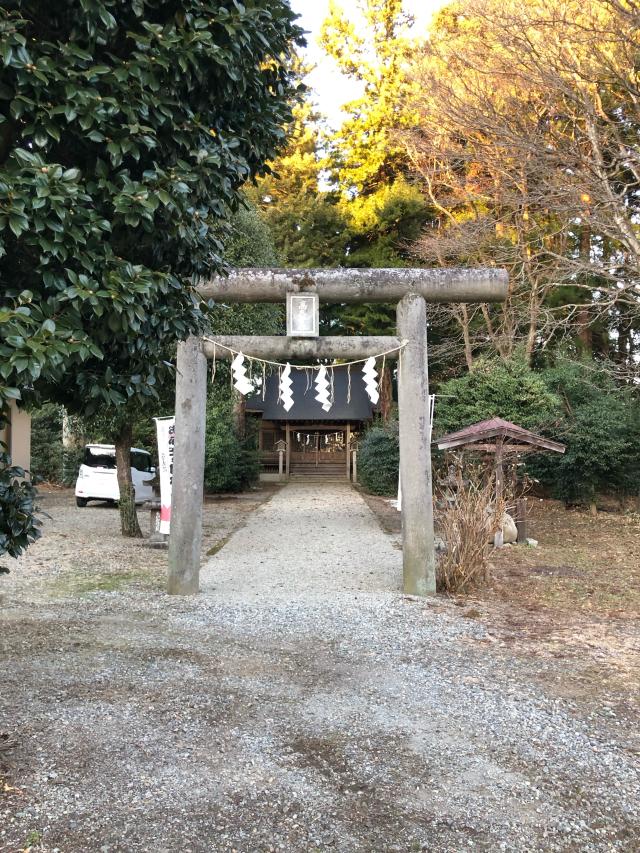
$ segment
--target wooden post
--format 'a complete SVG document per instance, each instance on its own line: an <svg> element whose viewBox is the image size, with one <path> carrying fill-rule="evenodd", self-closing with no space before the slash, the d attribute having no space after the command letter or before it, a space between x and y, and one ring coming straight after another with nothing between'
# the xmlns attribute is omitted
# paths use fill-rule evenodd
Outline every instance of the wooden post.
<svg viewBox="0 0 640 853"><path fill-rule="evenodd" d="M168 561L169 566L168 589L169 594L196 594L199 588L200 550L201 544L206 415L207 369L201 339L192 337L178 344L176 375L176 429L173 465L171 524Z"/></svg>
<svg viewBox="0 0 640 853"><path fill-rule="evenodd" d="M291 454L290 441L290 426L288 421L285 426L286 442L286 464L285 469L286 477L289 478L290 474L290 458Z"/></svg>
<svg viewBox="0 0 640 853"><path fill-rule="evenodd" d="M357 474L357 450L353 450L352 457L352 483L358 483Z"/></svg>
<svg viewBox="0 0 640 853"><path fill-rule="evenodd" d="M502 501L503 495L503 439L499 438L496 443L495 462L495 472L496 490L495 505L496 521L499 526L494 535L494 547L499 548L503 547L503 525L502 527L503 515Z"/></svg>
<svg viewBox="0 0 640 853"><path fill-rule="evenodd" d="M408 342L401 354L398 385L400 424L400 478L403 496L402 504L404 590L406 594L423 596L436 593L436 567L434 539L430 439L426 309L425 298L414 293L403 297L397 308L397 336Z"/></svg>
<svg viewBox="0 0 640 853"><path fill-rule="evenodd" d="M281 481L283 477L284 461L284 451L280 450L278 453L279 457L279 478Z"/></svg>
<svg viewBox="0 0 640 853"><path fill-rule="evenodd" d="M517 537L517 541L521 543L526 541L527 537L527 502L526 498L521 498L516 501L516 517Z"/></svg>
<svg viewBox="0 0 640 853"><path fill-rule="evenodd" d="M345 442L346 448L346 474L347 480L351 480L350 456L351 430L350 423L347 423L346 430L346 438Z"/></svg>

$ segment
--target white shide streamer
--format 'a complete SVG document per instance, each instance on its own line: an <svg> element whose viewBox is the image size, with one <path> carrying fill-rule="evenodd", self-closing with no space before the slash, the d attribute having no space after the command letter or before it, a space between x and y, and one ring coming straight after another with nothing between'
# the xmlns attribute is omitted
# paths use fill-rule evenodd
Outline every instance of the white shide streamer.
<svg viewBox="0 0 640 853"><path fill-rule="evenodd" d="M244 354L238 353L231 363L231 368L234 381L233 385L242 395L246 395L252 392L254 389L253 383L247 378L247 369L244 362Z"/></svg>
<svg viewBox="0 0 640 853"><path fill-rule="evenodd" d="M280 398L284 409L287 413L292 408L293 402L291 372L291 367L288 362L280 374L279 390Z"/></svg>
<svg viewBox="0 0 640 853"><path fill-rule="evenodd" d="M362 373L366 391L369 398L374 405L378 403L379 398L378 381L378 375L375 364L375 357L370 357L365 361L363 368Z"/></svg>
<svg viewBox="0 0 640 853"><path fill-rule="evenodd" d="M325 366L321 365L316 376L315 383L316 394L315 399L321 403L322 409L326 412L330 411L332 404L330 397L330 385L327 379L327 371Z"/></svg>

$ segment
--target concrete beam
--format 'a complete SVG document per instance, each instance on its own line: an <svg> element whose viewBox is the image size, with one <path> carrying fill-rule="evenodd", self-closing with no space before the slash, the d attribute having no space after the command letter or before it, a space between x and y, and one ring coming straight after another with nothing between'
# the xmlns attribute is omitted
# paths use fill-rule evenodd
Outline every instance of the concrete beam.
<svg viewBox="0 0 640 853"><path fill-rule="evenodd" d="M436 592L436 574L431 467L426 308L425 300L419 295L409 294L400 301L397 310L397 329L399 336L409 342L402 352L398 375L400 462L400 479L402 494L403 571L405 593L420 596L432 594Z"/></svg>
<svg viewBox="0 0 640 853"><path fill-rule="evenodd" d="M199 588L200 552L201 547L203 499L206 415L207 365L200 338L190 337L184 342L178 343L176 373L175 443L174 448L171 520L168 560L168 593L173 594L196 594Z"/></svg>
<svg viewBox="0 0 640 853"><path fill-rule="evenodd" d="M370 269L233 269L228 277L217 277L199 283L197 290L203 298L227 303L285 302L287 292L317 292L321 301L327 303L350 303L397 302L409 293L415 293L431 303L488 302L501 302L507 297L508 277L506 270L495 268L466 269L460 268L427 269L411 268Z"/></svg>
<svg viewBox="0 0 640 853"><path fill-rule="evenodd" d="M296 338L281 336L217 336L203 342L203 350L206 357L221 359L232 359L234 354L222 348L221 344L249 357L278 361L325 359L337 359L352 360L371 357L400 347L401 339L393 336ZM212 341L218 342L217 346Z"/></svg>

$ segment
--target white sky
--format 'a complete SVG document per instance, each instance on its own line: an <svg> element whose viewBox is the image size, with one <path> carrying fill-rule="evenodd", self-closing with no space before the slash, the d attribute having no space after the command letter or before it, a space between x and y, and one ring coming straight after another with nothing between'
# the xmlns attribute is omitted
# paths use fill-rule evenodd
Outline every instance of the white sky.
<svg viewBox="0 0 640 853"><path fill-rule="evenodd" d="M333 61L324 55L317 42L322 23L328 14L330 0L290 0L291 8L300 15L299 23L307 32L308 46L305 53L309 61L317 65L316 70L312 73L307 81L316 94L316 100L322 113L327 116L331 124L335 126L340 123L340 109L343 104L358 96L359 92L357 85L341 75ZM445 5L446 0L404 0L405 9L416 17L416 22L413 31L416 37L425 32L434 12ZM356 0L339 0L339 5L356 21L358 17Z"/></svg>

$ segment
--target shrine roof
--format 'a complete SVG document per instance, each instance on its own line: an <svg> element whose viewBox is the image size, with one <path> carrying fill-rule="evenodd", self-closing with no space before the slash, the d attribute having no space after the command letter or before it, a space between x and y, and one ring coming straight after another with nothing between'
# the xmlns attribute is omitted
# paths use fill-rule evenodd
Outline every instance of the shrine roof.
<svg viewBox="0 0 640 853"><path fill-rule="evenodd" d="M502 441L505 451L510 449L521 451L549 450L555 452L564 453L565 449L564 445L532 432L503 419L497 417L482 421L443 436L437 440L437 445L440 450L457 448L480 449L490 452L494 452L498 442Z"/></svg>
<svg viewBox="0 0 640 853"><path fill-rule="evenodd" d="M366 421L372 419L374 408L366 392L362 376L362 367L358 365L350 369L350 382L348 368L339 366L327 370L330 383L333 372L333 404L329 412L325 412L315 397L316 393L313 383L316 373L312 370L292 370L291 376L292 384L293 406L287 413L283 407L278 394L279 377L276 372L267 376L264 400L261 392L247 398L246 405L247 412L260 412L265 420L278 421Z"/></svg>

